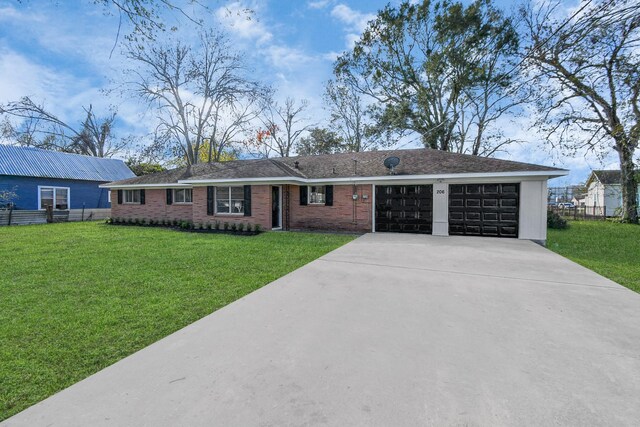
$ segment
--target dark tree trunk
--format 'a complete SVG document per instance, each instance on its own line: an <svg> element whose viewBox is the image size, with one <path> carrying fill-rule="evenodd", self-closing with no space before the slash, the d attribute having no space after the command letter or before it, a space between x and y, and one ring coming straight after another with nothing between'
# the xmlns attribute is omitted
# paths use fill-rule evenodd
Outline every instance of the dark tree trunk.
<svg viewBox="0 0 640 427"><path fill-rule="evenodd" d="M638 224L638 205L637 194L638 182L633 159L633 150L628 147L629 144L618 144L618 151L620 160L622 180L621 184L622 190L623 206L622 221L631 223Z"/></svg>

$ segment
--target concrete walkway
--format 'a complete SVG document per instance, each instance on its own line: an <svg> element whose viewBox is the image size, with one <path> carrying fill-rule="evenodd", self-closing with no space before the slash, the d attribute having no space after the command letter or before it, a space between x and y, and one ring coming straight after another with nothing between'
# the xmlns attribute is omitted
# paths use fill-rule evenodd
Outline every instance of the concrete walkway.
<svg viewBox="0 0 640 427"><path fill-rule="evenodd" d="M484 425L640 425L640 296L531 242L505 239L368 234L7 420L3 426L252 426L313 425L349 426Z"/></svg>

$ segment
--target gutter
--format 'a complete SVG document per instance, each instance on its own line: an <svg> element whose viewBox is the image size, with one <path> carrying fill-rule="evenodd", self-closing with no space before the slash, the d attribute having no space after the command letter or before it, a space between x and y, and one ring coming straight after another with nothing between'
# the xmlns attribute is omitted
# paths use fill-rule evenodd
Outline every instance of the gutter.
<svg viewBox="0 0 640 427"><path fill-rule="evenodd" d="M217 184L289 184L293 185L332 184L348 184L369 183L373 184L388 183L396 183L400 184L417 181L442 182L449 181L487 180L494 179L507 180L515 178L544 178L548 179L568 175L569 171L565 170L553 170L549 171L531 171L509 172L476 173L440 174L416 175L393 175L362 177L332 178L320 178L310 179L291 176L285 177L242 178L226 179L202 179L180 180L176 183L156 184L128 184L118 185L102 184L99 188L122 189L167 188L190 188L196 186L201 186Z"/></svg>

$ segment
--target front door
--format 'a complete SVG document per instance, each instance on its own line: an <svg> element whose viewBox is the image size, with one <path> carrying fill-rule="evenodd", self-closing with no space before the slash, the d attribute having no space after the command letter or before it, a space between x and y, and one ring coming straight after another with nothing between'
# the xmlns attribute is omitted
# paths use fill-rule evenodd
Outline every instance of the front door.
<svg viewBox="0 0 640 427"><path fill-rule="evenodd" d="M281 228L281 218L280 197L280 187L276 186L272 186L272 228Z"/></svg>

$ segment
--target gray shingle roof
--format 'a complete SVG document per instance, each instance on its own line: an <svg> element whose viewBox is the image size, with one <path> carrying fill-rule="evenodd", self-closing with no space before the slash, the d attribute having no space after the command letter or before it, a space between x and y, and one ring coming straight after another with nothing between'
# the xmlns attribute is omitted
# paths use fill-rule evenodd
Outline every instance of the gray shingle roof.
<svg viewBox="0 0 640 427"><path fill-rule="evenodd" d="M309 178L360 177L368 177L389 175L389 171L383 164L384 159L391 156L399 157L400 161L399 165L394 169L395 175L427 175L473 173L506 172L555 171L559 169L549 167L492 158L481 157L429 149L409 149L405 150L394 150L312 156L305 156L277 159L292 168L297 160L300 172Z"/></svg>
<svg viewBox="0 0 640 427"><path fill-rule="evenodd" d="M587 184L591 182L594 177L598 179L599 182L606 185L620 185L622 182L622 174L620 170L593 170L590 176L587 181ZM636 177L640 182L640 170L636 170Z"/></svg>
<svg viewBox="0 0 640 427"><path fill-rule="evenodd" d="M620 184L622 179L621 172L620 170L594 170L592 172L599 181L603 184L609 185L612 184Z"/></svg>
<svg viewBox="0 0 640 427"><path fill-rule="evenodd" d="M561 169L525 163L446 152L428 149L408 149L335 154L312 156L301 156L284 158L241 160L219 163L193 165L191 168L181 168L117 182L113 185L140 185L176 183L180 180L210 180L272 178L328 179L358 177L377 177L389 175L389 170L382 164L385 158L392 156L400 157L400 163L395 169L395 176L506 172L545 172L556 173Z"/></svg>
<svg viewBox="0 0 640 427"><path fill-rule="evenodd" d="M101 158L44 150L31 147L20 147L0 144L0 175L55 178L107 182L125 179L135 176L122 160Z"/></svg>

